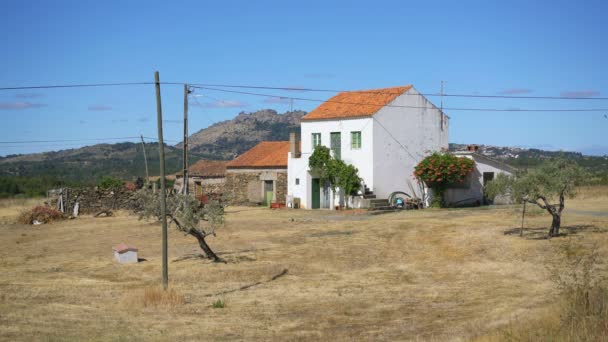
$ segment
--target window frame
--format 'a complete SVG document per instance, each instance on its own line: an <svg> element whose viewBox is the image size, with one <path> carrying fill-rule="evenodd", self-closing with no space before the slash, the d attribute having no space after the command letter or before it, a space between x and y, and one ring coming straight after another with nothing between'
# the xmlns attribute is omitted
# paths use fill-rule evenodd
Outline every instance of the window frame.
<svg viewBox="0 0 608 342"><path fill-rule="evenodd" d="M362 132L360 131L351 131L351 140L350 144L351 150L358 150L362 148ZM355 142L359 143L356 146ZM356 138L354 137L358 137L358 141Z"/></svg>
<svg viewBox="0 0 608 342"><path fill-rule="evenodd" d="M311 133L312 149L314 150L316 146L320 146L322 144L322 140L321 133ZM318 142L316 141L315 137L318 137Z"/></svg>

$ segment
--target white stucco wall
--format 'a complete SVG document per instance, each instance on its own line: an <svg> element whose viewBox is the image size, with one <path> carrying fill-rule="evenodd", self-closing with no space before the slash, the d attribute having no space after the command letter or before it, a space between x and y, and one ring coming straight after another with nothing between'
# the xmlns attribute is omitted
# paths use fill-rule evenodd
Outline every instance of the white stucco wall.
<svg viewBox="0 0 608 342"><path fill-rule="evenodd" d="M393 191L400 191L411 192L408 182L412 183L414 189L419 190L413 177L414 167L425 157L434 151L439 151L448 147L449 118L424 97L413 88L406 93L395 99L390 105L399 107L384 107L374 116L373 129L374 142L373 161L373 190L378 198L387 198Z"/></svg>
<svg viewBox="0 0 608 342"><path fill-rule="evenodd" d="M461 154L455 153L460 157L466 157L475 161L475 167L473 173L469 176L470 178L467 182L468 187L464 188L453 188L447 189L444 195L444 199L448 205L453 205L476 204L476 203L483 204L484 195L483 172L494 172L494 178L500 173L511 175L511 169L498 162L491 159L473 154Z"/></svg>
<svg viewBox="0 0 608 342"><path fill-rule="evenodd" d="M114 251L114 256L116 260L120 263L137 263L138 261L138 253L135 251L128 251L121 253Z"/></svg>
<svg viewBox="0 0 608 342"><path fill-rule="evenodd" d="M346 163L354 165L359 171L360 176L369 188L373 187L373 118L359 118L357 119L315 121L303 121L301 124L301 158L291 158L291 154L288 155L288 195L299 197L303 208L311 208L312 204L310 185L314 175L310 174L308 166L308 159L313 152L312 141L312 133L321 133L321 144L329 148L330 146L330 134L333 132L341 132L341 159ZM361 149L351 149L351 132L361 131ZM299 185L294 184L297 177L299 180Z"/></svg>

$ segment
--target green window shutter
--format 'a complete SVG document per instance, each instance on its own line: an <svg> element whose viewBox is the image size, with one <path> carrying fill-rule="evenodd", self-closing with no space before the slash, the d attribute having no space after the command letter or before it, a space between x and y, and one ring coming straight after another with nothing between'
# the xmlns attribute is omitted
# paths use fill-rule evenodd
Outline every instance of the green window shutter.
<svg viewBox="0 0 608 342"><path fill-rule="evenodd" d="M361 132L359 131L353 131L355 132L351 132L351 149L360 149L361 147Z"/></svg>
<svg viewBox="0 0 608 342"><path fill-rule="evenodd" d="M321 134L319 133L312 133L312 145L313 149L317 146L321 145Z"/></svg>

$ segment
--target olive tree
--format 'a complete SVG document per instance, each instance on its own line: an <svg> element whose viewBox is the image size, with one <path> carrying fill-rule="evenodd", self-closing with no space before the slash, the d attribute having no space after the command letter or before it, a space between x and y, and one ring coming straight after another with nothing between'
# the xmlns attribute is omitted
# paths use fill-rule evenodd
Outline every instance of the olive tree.
<svg viewBox="0 0 608 342"><path fill-rule="evenodd" d="M177 194L166 197L166 207L167 217L170 223L174 224L178 230L197 239L199 245L206 257L216 262L224 261L214 253L205 240L210 235L215 236L216 229L220 227L224 224L224 207L219 200L211 200L203 206L195 197L189 194ZM140 202L141 206L138 212L140 219L153 217L159 220L162 218L159 196L148 189L143 188L136 192L136 197Z"/></svg>
<svg viewBox="0 0 608 342"><path fill-rule="evenodd" d="M565 199L574 197L576 194L576 187L582 184L585 175L583 170L574 162L566 159L556 159L543 163L538 167L520 175L512 176L504 174L498 174L497 177L486 185L485 190L487 196L492 198L498 195L508 195L513 199L520 202L524 201L535 204L552 215L552 223L548 235L550 237L558 236L561 223L561 216L565 206Z"/></svg>

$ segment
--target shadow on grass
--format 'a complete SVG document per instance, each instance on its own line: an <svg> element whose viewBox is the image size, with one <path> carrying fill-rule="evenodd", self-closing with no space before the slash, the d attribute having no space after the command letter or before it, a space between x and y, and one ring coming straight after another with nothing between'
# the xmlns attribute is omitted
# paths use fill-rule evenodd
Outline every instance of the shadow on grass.
<svg viewBox="0 0 608 342"><path fill-rule="evenodd" d="M521 228L519 227L517 228L511 228L504 231L504 235L510 235L517 236L522 235L522 238L530 240L543 240L548 239L549 228L545 227L523 228L523 235L521 232ZM575 235L581 233L604 233L608 232L608 229L602 227L598 227L594 225L573 225L571 226L562 226L560 229L560 234L556 237L562 237L571 235Z"/></svg>

